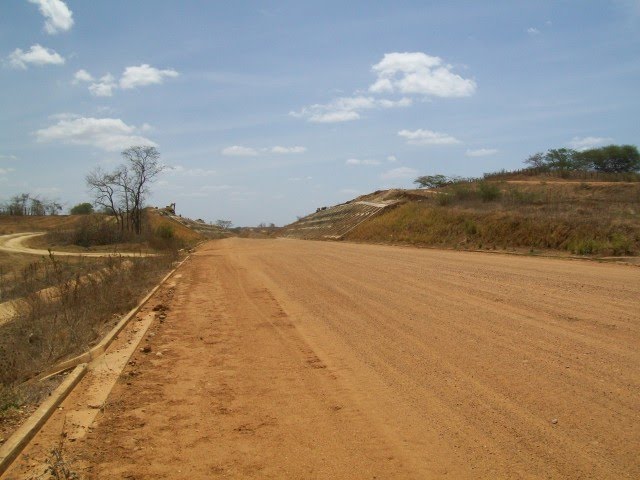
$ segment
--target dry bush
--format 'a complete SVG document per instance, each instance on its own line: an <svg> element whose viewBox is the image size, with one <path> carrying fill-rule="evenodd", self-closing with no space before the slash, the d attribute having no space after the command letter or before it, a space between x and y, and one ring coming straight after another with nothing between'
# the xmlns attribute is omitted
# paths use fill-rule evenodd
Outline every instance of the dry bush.
<svg viewBox="0 0 640 480"><path fill-rule="evenodd" d="M77 275L73 278L68 277L65 263L50 255L45 282L57 286L54 298L38 294L38 284L30 280L29 273L22 272L22 291L28 292L18 306L18 312L12 320L0 326L0 410L21 401L19 387L24 382L65 359L84 352L100 340L103 334L117 322L118 317L130 310L148 290L154 284L164 275L176 260L175 256L166 255L154 257L105 257L91 264L92 274Z"/></svg>

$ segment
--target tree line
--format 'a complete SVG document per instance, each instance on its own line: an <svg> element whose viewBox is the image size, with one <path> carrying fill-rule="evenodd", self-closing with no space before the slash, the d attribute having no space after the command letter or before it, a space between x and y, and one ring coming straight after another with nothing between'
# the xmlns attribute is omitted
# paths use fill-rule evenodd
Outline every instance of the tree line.
<svg viewBox="0 0 640 480"><path fill-rule="evenodd" d="M55 215L59 214L63 210L63 205L56 200L51 200L27 193L23 193L12 196L8 201L0 204L0 215L26 216L30 215L34 216Z"/></svg>
<svg viewBox="0 0 640 480"><path fill-rule="evenodd" d="M593 171L603 173L628 173L640 170L640 154L636 146L630 145L611 145L582 151L565 148L550 149L546 152L538 152L527 158L524 163L530 167L543 171L556 171L560 172L573 171Z"/></svg>
<svg viewBox="0 0 640 480"><path fill-rule="evenodd" d="M519 172L533 172L537 173L556 172L562 175L569 172L622 173L632 173L640 171L640 154L637 147L632 145L611 145L582 151L565 148L550 149L545 152L538 152L528 157L524 162L528 169ZM419 188L438 188L454 184L477 181L477 178L467 178L456 176L446 176L441 174L420 176L414 182ZM496 175L502 175L510 173L504 171L493 174L485 174L484 178L490 178Z"/></svg>

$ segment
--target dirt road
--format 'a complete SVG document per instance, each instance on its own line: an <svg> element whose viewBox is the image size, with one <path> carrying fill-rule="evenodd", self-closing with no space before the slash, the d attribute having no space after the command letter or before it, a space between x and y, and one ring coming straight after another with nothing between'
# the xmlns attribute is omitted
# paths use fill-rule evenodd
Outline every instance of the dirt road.
<svg viewBox="0 0 640 480"><path fill-rule="evenodd" d="M165 299L168 317L147 336L150 353L137 352L89 433L64 446L67 463L85 478L165 479L254 478L563 478L640 478L640 270L636 267L552 259L309 241L228 239L204 245L183 267L171 299ZM22 478L61 433L45 430L20 464L5 478ZM68 399L60 416L83 404L78 397Z"/></svg>
<svg viewBox="0 0 640 480"><path fill-rule="evenodd" d="M33 248L24 245L28 240L45 234L45 232L23 232L5 235L0 235L0 251L11 253L31 254L35 255L46 256L50 254L49 250ZM56 250L52 252L57 256L69 256L100 257L113 256L114 252L71 252ZM133 256L139 257L153 255L152 254L137 252L115 252L118 256L130 257Z"/></svg>

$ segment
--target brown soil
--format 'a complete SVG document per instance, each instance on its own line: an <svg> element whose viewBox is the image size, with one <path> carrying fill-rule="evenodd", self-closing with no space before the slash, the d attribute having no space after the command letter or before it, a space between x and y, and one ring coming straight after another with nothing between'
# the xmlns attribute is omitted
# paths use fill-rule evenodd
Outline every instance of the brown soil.
<svg viewBox="0 0 640 480"><path fill-rule="evenodd" d="M310 478L624 478L639 478L640 412L640 268L575 261L367 245L279 240L230 239L206 244L182 267L172 295L162 300L167 318L154 324L146 352L137 351L85 436L79 435L65 445L65 460L83 478L109 479ZM82 398L84 380L4 478L29 478L60 438L62 420L76 408L88 408Z"/></svg>

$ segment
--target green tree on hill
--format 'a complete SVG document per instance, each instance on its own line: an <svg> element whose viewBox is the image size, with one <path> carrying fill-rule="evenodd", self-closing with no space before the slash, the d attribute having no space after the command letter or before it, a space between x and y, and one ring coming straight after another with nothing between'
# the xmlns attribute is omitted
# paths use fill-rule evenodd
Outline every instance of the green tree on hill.
<svg viewBox="0 0 640 480"><path fill-rule="evenodd" d="M81 203L74 206L70 209L70 214L75 215L85 215L93 213L94 210L92 204L87 202L83 202L85 203Z"/></svg>
<svg viewBox="0 0 640 480"><path fill-rule="evenodd" d="M611 145L600 148L590 149L582 152L578 155L583 158L583 162L595 171L611 173L619 173L634 172L640 170L640 154L636 146L630 145Z"/></svg>

